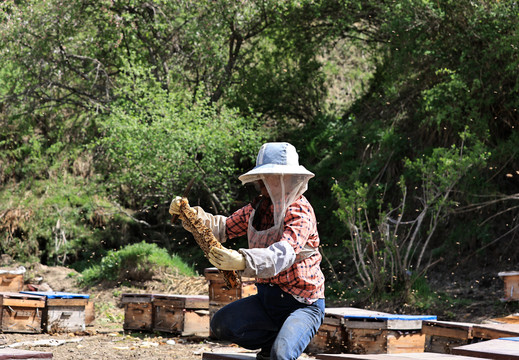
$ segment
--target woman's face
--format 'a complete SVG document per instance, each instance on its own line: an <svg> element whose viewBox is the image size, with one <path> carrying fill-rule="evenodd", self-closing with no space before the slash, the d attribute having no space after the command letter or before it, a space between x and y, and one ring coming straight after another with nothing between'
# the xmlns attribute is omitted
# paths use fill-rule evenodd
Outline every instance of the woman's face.
<svg viewBox="0 0 519 360"><path fill-rule="evenodd" d="M269 194L265 185L262 180L257 180L259 181L255 181L254 184L255 189L259 192L264 196L269 197Z"/></svg>

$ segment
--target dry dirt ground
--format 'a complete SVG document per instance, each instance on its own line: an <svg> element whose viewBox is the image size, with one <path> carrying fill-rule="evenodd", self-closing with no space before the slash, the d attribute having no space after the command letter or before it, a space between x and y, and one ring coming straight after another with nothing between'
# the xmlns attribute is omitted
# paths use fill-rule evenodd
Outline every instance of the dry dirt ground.
<svg viewBox="0 0 519 360"><path fill-rule="evenodd" d="M46 284L54 291L88 294L95 304L95 319L91 325L87 327L85 333L51 335L49 334L32 334L6 333L0 334L0 347L14 347L25 350L34 350L42 352L51 352L55 360L70 359L78 360L111 359L148 359L152 360L167 359L200 360L204 352L240 352L247 351L232 344L225 343L209 338L190 338L175 336L171 334L147 332L129 332L123 330L124 311L120 303L122 293L146 293L200 295L207 294L208 284L203 277L186 277L163 274L157 275L157 278L135 287L128 287L112 284L88 288L79 288L76 281L78 273L66 267L52 267L36 264L27 269L26 282ZM484 273L472 278L462 279L455 279L446 274L438 279L431 279L432 284L441 281L445 291L454 296L467 297L472 300L471 305L453 308L447 320L446 314L437 314L440 320L460 321L477 323L518 310L516 304L509 308L495 305L501 295L502 283L493 273ZM327 303L327 306L351 306L353 304ZM300 359L316 359L309 355L303 354ZM391 312L391 309L378 308L374 310Z"/></svg>
<svg viewBox="0 0 519 360"><path fill-rule="evenodd" d="M233 344L220 342L212 338L180 337L172 334L148 332L129 332L123 330L124 310L120 303L122 293L206 295L208 285L204 277L186 277L161 274L159 278L147 282L136 287L116 286L116 284L94 287L85 289L78 287L76 282L77 272L65 267L49 267L37 264L27 270L25 277L41 286L48 286L54 291L88 294L95 304L95 320L87 327L85 333L47 334L0 333L0 348L12 347L18 349L52 353L55 360L139 359L158 360L180 359L185 360L201 360L203 352L246 352L248 351ZM300 359L314 359L316 358L303 354Z"/></svg>

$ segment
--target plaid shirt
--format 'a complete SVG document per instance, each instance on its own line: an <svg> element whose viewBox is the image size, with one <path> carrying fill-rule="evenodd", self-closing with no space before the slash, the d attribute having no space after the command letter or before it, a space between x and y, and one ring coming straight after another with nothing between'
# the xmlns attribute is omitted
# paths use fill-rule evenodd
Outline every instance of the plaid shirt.
<svg viewBox="0 0 519 360"><path fill-rule="evenodd" d="M256 280L260 283L270 283L279 285L282 290L295 296L312 301L324 297L324 276L320 268L321 255L317 250L312 256L296 262L287 269L270 278ZM285 215L283 232L279 241L287 241L298 255L306 245L318 249L320 241L317 230L317 223L312 206L304 196L300 196L295 202L288 207ZM226 228L228 239L246 235L250 216L253 210L253 204L248 204L227 218ZM257 209L255 218L259 216L259 223L255 223L255 228L260 231L270 228L273 224L273 208L270 201L261 201Z"/></svg>

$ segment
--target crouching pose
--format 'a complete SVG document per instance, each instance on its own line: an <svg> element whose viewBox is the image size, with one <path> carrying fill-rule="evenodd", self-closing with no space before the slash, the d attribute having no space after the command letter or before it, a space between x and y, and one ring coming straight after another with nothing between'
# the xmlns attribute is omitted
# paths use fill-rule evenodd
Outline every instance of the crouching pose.
<svg viewBox="0 0 519 360"><path fill-rule="evenodd" d="M212 333L222 340L230 341L248 349L260 349L256 359L297 359L305 349L323 321L325 308L324 293L324 277L320 267L319 239L314 211L311 205L303 195L307 188L308 181L315 175L299 164L297 151L290 143L266 143L260 149L253 169L239 177L243 184L253 183L259 194L252 202L227 217L207 213L199 207L194 207L198 215L211 230L218 240L223 243L227 239L247 235L249 248L236 251L225 248L220 249L213 247L208 256L210 262L220 270L238 270L242 276L257 278L257 294L230 303L214 314L210 325ZM170 214L179 214L180 197L174 197L170 207Z"/></svg>

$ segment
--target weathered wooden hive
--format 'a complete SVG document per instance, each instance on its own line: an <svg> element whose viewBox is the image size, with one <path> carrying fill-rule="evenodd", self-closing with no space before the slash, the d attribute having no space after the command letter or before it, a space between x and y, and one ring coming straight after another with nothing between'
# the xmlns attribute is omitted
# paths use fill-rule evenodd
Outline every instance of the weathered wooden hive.
<svg viewBox="0 0 519 360"><path fill-rule="evenodd" d="M1 331L6 332L35 333L42 333L42 318L45 307L45 297L41 296L10 292L1 292L0 296L1 322Z"/></svg>
<svg viewBox="0 0 519 360"><path fill-rule="evenodd" d="M209 297L206 295L184 295L154 294L152 303L153 309L153 330L172 333L184 336L209 336Z"/></svg>
<svg viewBox="0 0 519 360"><path fill-rule="evenodd" d="M85 331L86 326L85 315L85 310L90 296L86 294L79 294L63 292L46 292L24 291L20 293L41 296L45 298L45 307L42 319L42 327L45 332L50 333L77 332Z"/></svg>

